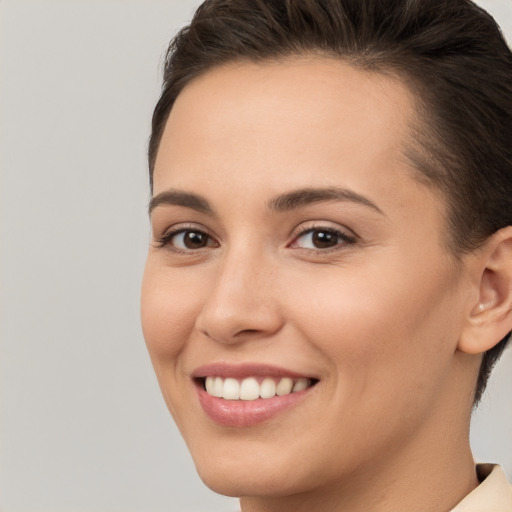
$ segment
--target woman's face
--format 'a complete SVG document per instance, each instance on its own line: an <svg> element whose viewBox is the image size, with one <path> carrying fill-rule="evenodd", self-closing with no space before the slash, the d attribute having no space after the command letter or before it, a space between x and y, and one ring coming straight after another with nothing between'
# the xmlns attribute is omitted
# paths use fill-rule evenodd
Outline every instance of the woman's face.
<svg viewBox="0 0 512 512"><path fill-rule="evenodd" d="M325 488L356 474L369 474L426 448L446 415L454 384L458 340L467 306L464 273L445 249L444 203L438 195L417 179L417 173L403 155L414 110L409 90L395 79L370 74L331 59L303 58L276 63L232 65L216 69L191 82L177 98L165 129L156 161L151 219L152 235L142 291L142 319L145 338L165 400L191 451L200 475L215 491L233 495L283 495Z"/></svg>

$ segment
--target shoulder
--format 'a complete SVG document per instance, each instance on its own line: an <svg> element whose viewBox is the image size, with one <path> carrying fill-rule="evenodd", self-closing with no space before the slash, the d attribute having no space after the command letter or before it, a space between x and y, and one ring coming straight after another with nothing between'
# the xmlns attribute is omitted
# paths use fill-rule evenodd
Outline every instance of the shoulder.
<svg viewBox="0 0 512 512"><path fill-rule="evenodd" d="M477 473L480 481L480 485L461 501L451 512L512 512L512 488L500 466L491 464L479 464L477 467Z"/></svg>

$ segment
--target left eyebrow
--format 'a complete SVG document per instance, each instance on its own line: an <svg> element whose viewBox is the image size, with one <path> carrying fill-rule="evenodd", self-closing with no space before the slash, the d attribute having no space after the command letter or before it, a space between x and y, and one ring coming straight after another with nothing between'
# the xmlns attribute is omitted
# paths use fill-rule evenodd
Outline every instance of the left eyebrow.
<svg viewBox="0 0 512 512"><path fill-rule="evenodd" d="M148 209L150 215L156 207L163 205L172 205L185 207L207 214L213 214L213 209L210 203L205 198L193 193L171 189L163 192L151 198Z"/></svg>
<svg viewBox="0 0 512 512"><path fill-rule="evenodd" d="M349 189L332 187L326 188L305 188L296 190L277 196L268 202L269 209L280 212L292 210L307 206L313 203L332 201L345 201L357 203L373 209L379 213L385 215L379 207L371 200Z"/></svg>

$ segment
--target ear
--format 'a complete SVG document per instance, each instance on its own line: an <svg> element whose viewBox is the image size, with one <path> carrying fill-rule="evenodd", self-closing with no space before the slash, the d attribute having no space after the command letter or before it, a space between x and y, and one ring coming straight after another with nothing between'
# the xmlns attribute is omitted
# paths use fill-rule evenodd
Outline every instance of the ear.
<svg viewBox="0 0 512 512"><path fill-rule="evenodd" d="M476 257L474 270L477 274L478 293L474 295L479 299L471 305L471 309L468 320L459 340L458 349L469 354L477 354L485 352L500 342L512 329L512 225L500 230L488 239L483 247L478 250Z"/></svg>

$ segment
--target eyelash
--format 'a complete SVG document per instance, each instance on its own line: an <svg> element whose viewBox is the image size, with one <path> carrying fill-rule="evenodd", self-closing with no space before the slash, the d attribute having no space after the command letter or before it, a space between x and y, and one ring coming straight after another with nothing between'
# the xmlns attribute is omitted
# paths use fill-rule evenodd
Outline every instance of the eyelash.
<svg viewBox="0 0 512 512"><path fill-rule="evenodd" d="M173 238L180 234L187 233L187 232L200 234L206 236L209 240L214 240L205 230L200 228L196 226L183 226L173 229L166 231L156 242L156 246L159 248L163 248L167 247L174 252L180 254L189 254L197 251L194 249L190 249L186 250L175 247L171 244Z"/></svg>
<svg viewBox="0 0 512 512"><path fill-rule="evenodd" d="M302 227L294 236L293 240L289 245L289 247L293 247L301 237L309 234L318 233L324 233L335 236L342 241L336 244L332 247L326 248L306 248L296 247L309 252L313 251L318 254L324 254L329 252L341 250L344 247L353 245L357 243L358 239L356 235L350 234L340 229L320 225L314 226Z"/></svg>
<svg viewBox="0 0 512 512"><path fill-rule="evenodd" d="M350 235L343 231L332 227L318 226L301 227L298 232L293 235L293 241L286 247L293 247L301 237L317 232L336 236L342 243L336 243L333 247L323 248L307 248L295 247L302 250L322 254L338 250L347 245L353 245L357 243L358 239L356 235ZM155 245L159 248L168 248L173 252L179 254L190 254L198 251L204 247L193 249L182 249L171 245L174 236L188 232L206 236L210 241L215 239L204 230L195 226L184 226L167 231L157 240Z"/></svg>

